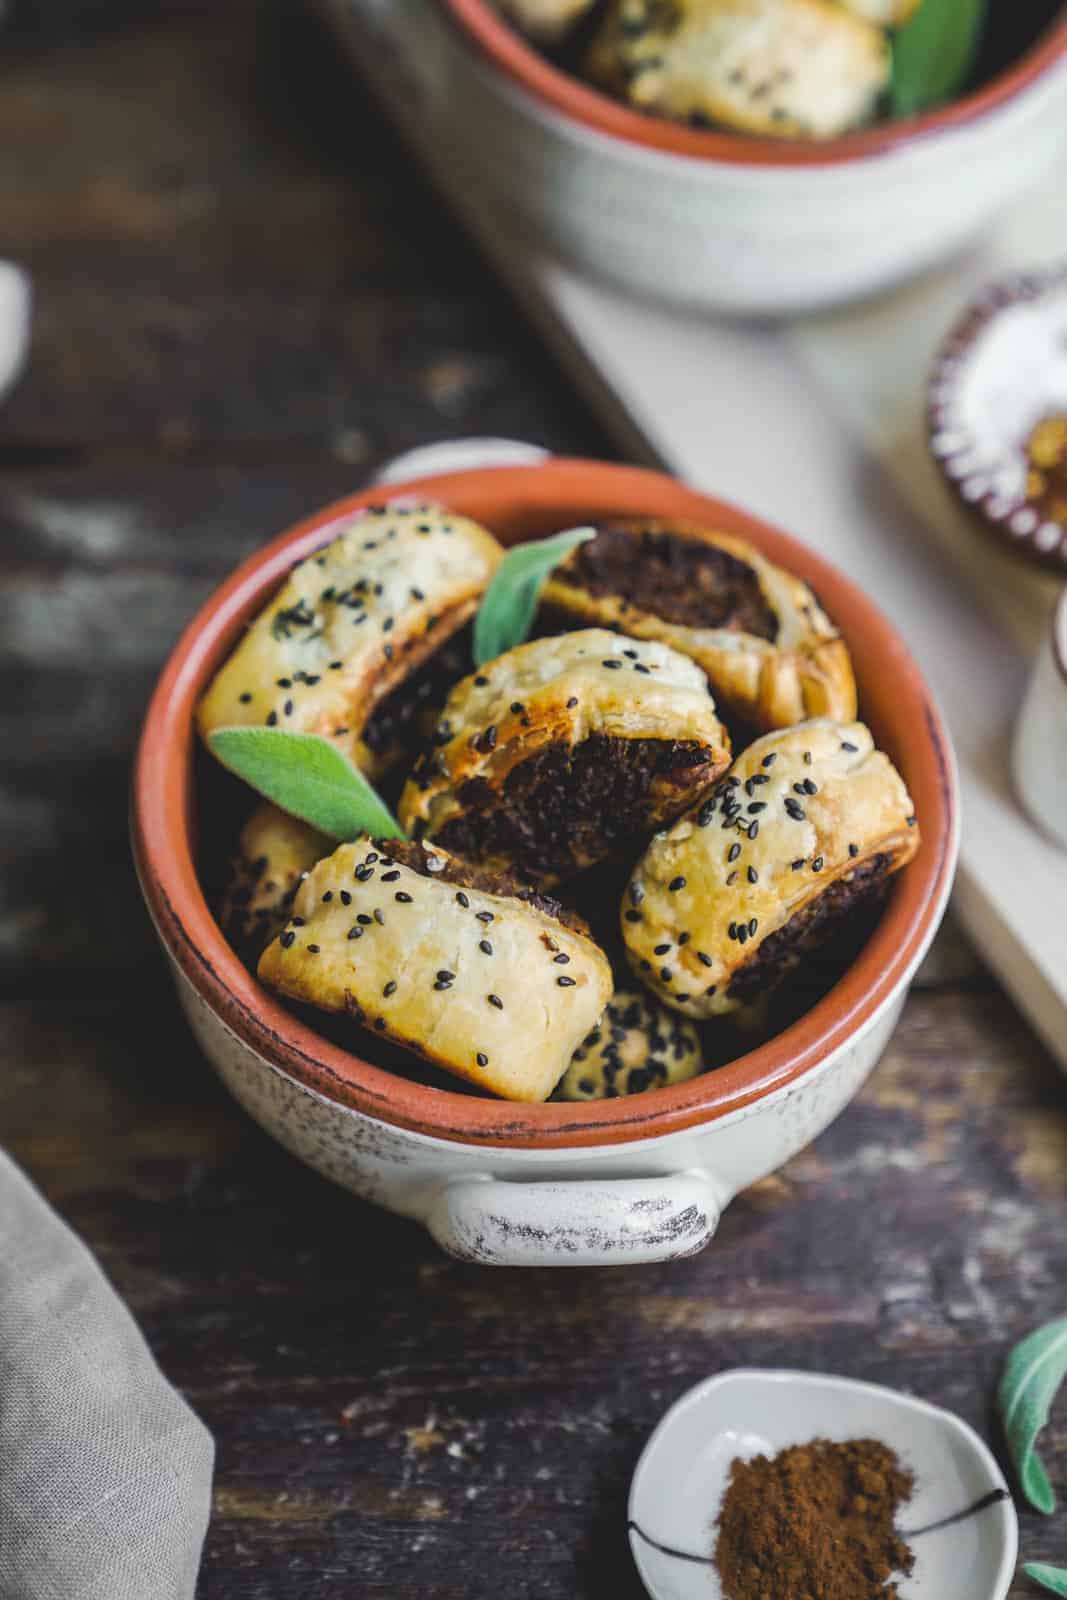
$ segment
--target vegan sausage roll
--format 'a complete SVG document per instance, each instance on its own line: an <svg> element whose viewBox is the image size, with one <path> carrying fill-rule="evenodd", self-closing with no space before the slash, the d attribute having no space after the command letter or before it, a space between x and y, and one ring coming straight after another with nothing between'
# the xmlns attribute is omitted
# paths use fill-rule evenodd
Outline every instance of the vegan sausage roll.
<svg viewBox="0 0 1067 1600"><path fill-rule="evenodd" d="M310 868L335 848L335 842L306 823L290 815L267 801L258 805L242 829L220 913L221 927L238 946L258 954L283 928L299 884Z"/></svg>
<svg viewBox="0 0 1067 1600"><path fill-rule="evenodd" d="M575 1101L619 1097L697 1077L704 1066L699 1036L693 1024L654 1002L641 992L620 990L614 994L598 1024L584 1037L557 1089L556 1099Z"/></svg>
<svg viewBox="0 0 1067 1600"><path fill-rule="evenodd" d="M585 629L519 645L453 688L434 736L434 749L416 765L400 799L400 822L409 836L434 839L447 850L492 870L506 870L543 887L558 883L678 816L727 767L730 746L699 666L660 642L631 639L598 629Z"/></svg>
<svg viewBox="0 0 1067 1600"><path fill-rule="evenodd" d="M335 539L293 569L283 587L256 619L215 678L200 704L197 721L204 736L222 726L265 725L327 736L372 777L380 775L397 757L400 735L449 665L439 652L471 618L503 552L493 537L477 523L437 507L379 508L348 519Z"/></svg>
<svg viewBox="0 0 1067 1600"><path fill-rule="evenodd" d="M592 81L641 110L685 122L716 125L747 133L798 138L830 138L871 120L890 76L890 49L882 29L832 0L668 0L610 0L604 23L589 52L586 68Z"/></svg>
<svg viewBox="0 0 1067 1600"><path fill-rule="evenodd" d="M312 869L298 889L288 926L263 954L258 968L261 981L289 996L331 1012L348 1014L365 1028L493 1094L515 1101L545 1101L566 1069L576 1048L600 1018L613 988L610 965L581 922L553 901L505 880L472 871L440 850L407 841L362 839L339 847Z"/></svg>
<svg viewBox="0 0 1067 1600"><path fill-rule="evenodd" d="M542 592L542 612L549 626L599 625L617 629L634 638L657 639L694 659L706 673L712 693L726 718L737 717L760 733L820 715L850 722L856 715L856 687L847 647L809 589L799 578L768 561L747 541L682 521L622 521L603 526L593 539L577 547L553 572Z"/></svg>
<svg viewBox="0 0 1067 1600"><path fill-rule="evenodd" d="M761 998L826 939L832 926L915 856L920 835L908 790L887 756L876 749L866 726L815 720L761 737L742 753L710 796L668 831L655 838L634 871L622 904L622 930L631 964L642 982L667 1004L699 1019L722 1015Z"/></svg>
<svg viewBox="0 0 1067 1600"><path fill-rule="evenodd" d="M534 40L546 44L560 41L581 16L591 9L594 0L495 0L496 9Z"/></svg>

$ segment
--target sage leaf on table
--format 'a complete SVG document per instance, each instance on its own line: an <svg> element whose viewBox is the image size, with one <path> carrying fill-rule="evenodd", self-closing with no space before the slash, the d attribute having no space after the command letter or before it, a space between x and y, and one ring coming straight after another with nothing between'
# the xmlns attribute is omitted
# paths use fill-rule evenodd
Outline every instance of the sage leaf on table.
<svg viewBox="0 0 1067 1600"><path fill-rule="evenodd" d="M892 111L899 116L911 115L936 106L947 100L963 86L974 63L987 13L988 0L921 0L918 9L909 21L894 34L892 42L892 62L889 92Z"/></svg>
<svg viewBox="0 0 1067 1600"><path fill-rule="evenodd" d="M1036 1438L1047 1421L1052 1402L1067 1371L1067 1317L1062 1317L1040 1327L1016 1345L1010 1353L998 1389L998 1404L1006 1438L1021 1486L1029 1502L1042 1513L1049 1514L1055 1509L1055 1496L1043 1465L1035 1449Z"/></svg>
<svg viewBox="0 0 1067 1600"><path fill-rule="evenodd" d="M365 833L373 837L404 837L402 829L376 791L336 746L320 736L264 727L237 726L217 729L208 736L209 747L223 765L284 811L298 817L337 841L349 841Z"/></svg>
<svg viewBox="0 0 1067 1600"><path fill-rule="evenodd" d="M503 557L481 602L474 624L473 651L475 665L480 667L525 641L529 634L536 611L541 588L552 570L579 544L595 537L596 530L591 527L578 527L545 539L532 541L512 547Z"/></svg>
<svg viewBox="0 0 1067 1600"><path fill-rule="evenodd" d="M1024 1573L1033 1580L1056 1595L1067 1596L1067 1569L1059 1568L1041 1563L1025 1563L1023 1569Z"/></svg>

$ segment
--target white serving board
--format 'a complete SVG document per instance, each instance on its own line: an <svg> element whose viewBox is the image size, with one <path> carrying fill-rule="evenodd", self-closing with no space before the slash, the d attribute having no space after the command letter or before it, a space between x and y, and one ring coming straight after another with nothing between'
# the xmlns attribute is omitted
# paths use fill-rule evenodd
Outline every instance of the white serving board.
<svg viewBox="0 0 1067 1600"><path fill-rule="evenodd" d="M976 536L927 459L923 430L924 386L936 343L975 288L1006 272L1067 258L1067 211L1061 174L1027 199L980 248L937 274L870 303L785 324L743 324L635 301L518 242L484 206L475 174L450 143L446 111L434 115L435 96L422 93L424 64L462 46L432 0L323 0L366 77L425 164L629 454L662 464L707 492L736 501L810 542L861 584L891 616L925 669L949 722L959 759L964 821L955 907L976 944L1061 1062L1067 1067L1067 857L1029 820L1014 797L1009 768L1011 734L1030 662L1044 634L1058 585Z"/></svg>

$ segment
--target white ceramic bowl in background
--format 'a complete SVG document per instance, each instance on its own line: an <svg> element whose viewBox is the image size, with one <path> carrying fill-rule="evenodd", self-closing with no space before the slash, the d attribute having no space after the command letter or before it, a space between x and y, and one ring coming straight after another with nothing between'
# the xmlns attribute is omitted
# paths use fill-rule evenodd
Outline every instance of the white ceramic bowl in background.
<svg viewBox="0 0 1067 1600"><path fill-rule="evenodd" d="M809 309L861 296L929 267L972 238L1067 149L1067 14L1020 60L981 90L936 111L821 143L760 139L691 129L624 108L546 61L482 0L321 0L343 28L382 95L401 102L420 143L448 168L448 183L471 191L493 225L642 295L738 314L774 314Z"/></svg>
<svg viewBox="0 0 1067 1600"><path fill-rule="evenodd" d="M1030 814L1061 847L1067 849L1067 588L1056 603L1047 636L1038 655L1018 723L1013 754L1014 776L1019 797Z"/></svg>
<svg viewBox="0 0 1067 1600"><path fill-rule="evenodd" d="M711 1378L691 1389L667 1412L648 1441L634 1474L629 1503L631 1549L643 1580L654 1600L722 1600L721 1586L710 1560L715 1544L714 1526L734 1459L773 1454L819 1437L838 1442L870 1436L888 1445L915 1476L915 1493L898 1517L898 1526L913 1543L916 1567L900 1587L905 1600L1005 1600L1015 1568L1018 1542L1017 1517L996 1460L976 1432L955 1415L891 1389L850 1379L791 1371L737 1369ZM656 1548L658 1543L703 1559L688 1560Z"/></svg>

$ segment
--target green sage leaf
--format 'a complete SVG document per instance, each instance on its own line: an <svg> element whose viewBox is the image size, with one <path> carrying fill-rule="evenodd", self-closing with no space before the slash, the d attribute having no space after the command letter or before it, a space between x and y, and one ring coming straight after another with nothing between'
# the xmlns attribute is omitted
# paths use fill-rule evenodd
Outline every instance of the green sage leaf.
<svg viewBox="0 0 1067 1600"><path fill-rule="evenodd" d="M1067 1596L1067 1569L1060 1568L1041 1563L1025 1563L1023 1569L1025 1574L1039 1584L1056 1595Z"/></svg>
<svg viewBox="0 0 1067 1600"><path fill-rule="evenodd" d="M216 729L207 737L212 752L223 765L280 808L301 819L338 841L349 841L365 833L375 837L404 837L400 826L372 786L335 745L318 736L265 727L240 726Z"/></svg>
<svg viewBox="0 0 1067 1600"><path fill-rule="evenodd" d="M1067 1372L1067 1316L1040 1327L1016 1345L1010 1354L998 1388L998 1404L1005 1434L1021 1486L1029 1502L1040 1511L1049 1515L1055 1508L1055 1496L1043 1465L1035 1449L1036 1438L1047 1421L1052 1402Z"/></svg>
<svg viewBox="0 0 1067 1600"><path fill-rule="evenodd" d="M988 0L922 0L913 16L894 36L892 42L892 62L889 93L892 111L899 116L911 115L941 104L951 98L964 84L974 63L987 14Z"/></svg>
<svg viewBox="0 0 1067 1600"><path fill-rule="evenodd" d="M482 600L474 625L473 650L475 665L480 667L525 641L531 629L541 588L552 570L578 545L594 537L596 530L591 527L578 527L545 539L532 541L512 547L502 559Z"/></svg>

